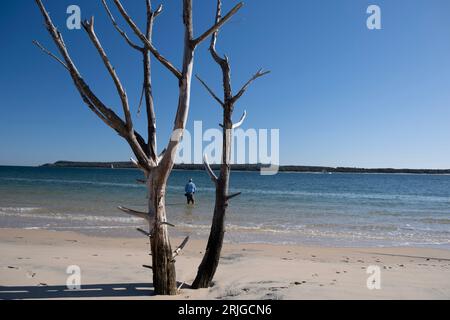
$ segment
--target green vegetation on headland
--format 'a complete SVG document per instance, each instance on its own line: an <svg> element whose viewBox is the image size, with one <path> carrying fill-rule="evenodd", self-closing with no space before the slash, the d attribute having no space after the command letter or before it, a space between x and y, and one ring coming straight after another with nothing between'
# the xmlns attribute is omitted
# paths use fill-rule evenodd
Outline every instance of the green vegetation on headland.
<svg viewBox="0 0 450 320"><path fill-rule="evenodd" d="M386 173L409 174L450 174L450 169L403 169L381 168L372 169L362 168L339 167L335 168L331 167L311 166L298 166L288 165L279 167L279 172L301 172L324 173ZM135 168L132 162L81 162L59 161L52 164L46 164L41 167L75 168L103 168L126 169ZM232 165L232 170L237 171L260 171L263 165L257 164L238 164L236 165ZM202 170L205 168L200 164L178 164L174 166L176 170ZM219 170L219 165L211 165L213 170Z"/></svg>

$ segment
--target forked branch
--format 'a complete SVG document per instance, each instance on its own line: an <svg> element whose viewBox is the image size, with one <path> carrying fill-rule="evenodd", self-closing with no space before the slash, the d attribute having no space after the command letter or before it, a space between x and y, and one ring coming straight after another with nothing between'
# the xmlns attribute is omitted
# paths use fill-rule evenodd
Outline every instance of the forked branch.
<svg viewBox="0 0 450 320"><path fill-rule="evenodd" d="M33 39L33 43L39 48L46 54L50 56L50 57L54 59L62 65L65 69L69 71L69 69L67 65L58 57L54 54L39 43L38 41L34 40Z"/></svg>
<svg viewBox="0 0 450 320"><path fill-rule="evenodd" d="M140 163L144 166L146 170L152 170L151 162L149 162L143 151L145 147L144 141L140 135L133 131L131 131L133 134L128 130L127 125L116 113L105 105L91 90L82 77L69 54L61 33L57 30L41 0L35 0L44 18L46 27L48 31L59 51L63 59L65 65L73 81L83 100L90 109L106 124L117 132L117 133L128 141L133 151L138 158ZM56 57L53 53L50 57Z"/></svg>
<svg viewBox="0 0 450 320"><path fill-rule="evenodd" d="M110 10L106 2L106 0L102 0L102 3L114 27L118 32L125 40L131 47L137 50L142 52L144 49L144 48L137 45L132 41L131 41L126 33L120 28Z"/></svg>
<svg viewBox="0 0 450 320"><path fill-rule="evenodd" d="M198 45L216 32L229 20L243 7L243 2L240 2L232 9L224 17L219 20L210 28L200 36L197 39L193 40L193 43L194 47Z"/></svg>
<svg viewBox="0 0 450 320"><path fill-rule="evenodd" d="M263 71L263 69L260 69L256 74L252 76L252 78L248 81L247 82L238 93L234 96L232 100L234 104L238 99L240 99L242 96L253 82L257 79L266 75L270 73L270 71Z"/></svg>
<svg viewBox="0 0 450 320"><path fill-rule="evenodd" d="M172 63L159 53L159 52L140 29L129 15L119 0L114 0L115 4L122 16L134 32L139 38L148 50L154 55L157 60L161 63L179 79L181 80L182 74Z"/></svg>

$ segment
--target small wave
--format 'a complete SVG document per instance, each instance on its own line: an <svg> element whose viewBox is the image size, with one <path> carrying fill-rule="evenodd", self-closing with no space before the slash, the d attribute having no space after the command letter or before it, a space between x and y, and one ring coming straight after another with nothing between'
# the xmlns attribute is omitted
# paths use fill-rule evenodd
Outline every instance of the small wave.
<svg viewBox="0 0 450 320"><path fill-rule="evenodd" d="M227 224L226 229L230 231L255 232L280 233L288 233L291 231L289 230L285 230L276 228L272 228L267 226L260 225L250 226L237 225L231 224ZM178 225L180 226L178 227L190 229L211 230L211 226L209 225L191 224L185 223L183 223Z"/></svg>
<svg viewBox="0 0 450 320"><path fill-rule="evenodd" d="M381 200L404 201L436 202L443 203L448 203L449 198L444 196L430 196L416 195L394 194L380 194L345 192L340 193L332 192L314 192L295 190L271 190L249 189L238 189L244 194L251 194L281 196L313 197L358 200Z"/></svg>
<svg viewBox="0 0 450 320"><path fill-rule="evenodd" d="M135 223L143 221L139 218L129 217L103 216L86 215L74 214L67 214L55 213L33 214L30 212L23 212L15 211L5 212L0 210L0 216L5 216L14 217L53 220L78 221L104 222L129 223Z"/></svg>
<svg viewBox="0 0 450 320"><path fill-rule="evenodd" d="M0 213L25 213L38 211L42 209L43 208L33 207L0 207Z"/></svg>
<svg viewBox="0 0 450 320"><path fill-rule="evenodd" d="M0 180L8 181L29 182L38 182L49 183L72 184L90 185L101 186L120 187L133 188L145 188L145 186L140 184L123 183L105 182L98 181L78 180L55 179L41 179L21 178L0 178Z"/></svg>
<svg viewBox="0 0 450 320"><path fill-rule="evenodd" d="M450 224L450 219L444 218L426 218L419 220L422 222L430 224Z"/></svg>

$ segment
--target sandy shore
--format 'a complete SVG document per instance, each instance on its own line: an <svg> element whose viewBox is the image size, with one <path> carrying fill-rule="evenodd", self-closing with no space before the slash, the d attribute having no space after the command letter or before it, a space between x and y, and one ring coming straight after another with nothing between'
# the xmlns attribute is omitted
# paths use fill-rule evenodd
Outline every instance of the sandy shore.
<svg viewBox="0 0 450 320"><path fill-rule="evenodd" d="M180 291L180 295L171 299L450 299L450 251L434 249L412 248L334 248L245 244L226 244L213 288L195 291L185 286ZM94 238L69 232L56 232L37 230L0 229L0 299L162 299L152 295L151 270L143 268L142 264L151 264L145 239ZM205 241L191 241L183 255L177 258L177 270L178 280L189 284L193 279L205 245ZM66 289L67 269L71 264L81 267L82 291L70 291ZM367 289L367 268L374 265L381 268L381 290L371 290Z"/></svg>

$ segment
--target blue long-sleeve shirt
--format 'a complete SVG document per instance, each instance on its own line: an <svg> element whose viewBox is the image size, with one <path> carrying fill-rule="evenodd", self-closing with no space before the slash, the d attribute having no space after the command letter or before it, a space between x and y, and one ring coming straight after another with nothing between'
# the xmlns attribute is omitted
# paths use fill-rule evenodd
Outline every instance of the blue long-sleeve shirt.
<svg viewBox="0 0 450 320"><path fill-rule="evenodd" d="M196 186L193 182L189 182L185 187L185 192L189 194L194 194L196 191Z"/></svg>

